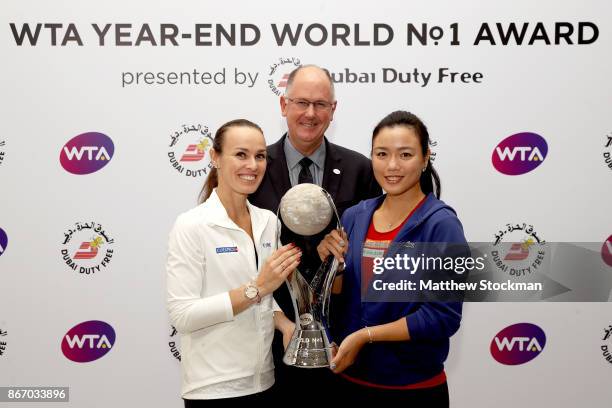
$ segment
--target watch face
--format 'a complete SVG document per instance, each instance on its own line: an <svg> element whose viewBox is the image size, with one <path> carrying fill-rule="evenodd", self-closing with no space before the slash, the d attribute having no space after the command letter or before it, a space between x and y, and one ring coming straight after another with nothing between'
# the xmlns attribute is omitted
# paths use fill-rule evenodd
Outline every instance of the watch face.
<svg viewBox="0 0 612 408"><path fill-rule="evenodd" d="M249 299L253 299L258 295L258 291L257 287L253 286L247 286L245 290L245 296Z"/></svg>

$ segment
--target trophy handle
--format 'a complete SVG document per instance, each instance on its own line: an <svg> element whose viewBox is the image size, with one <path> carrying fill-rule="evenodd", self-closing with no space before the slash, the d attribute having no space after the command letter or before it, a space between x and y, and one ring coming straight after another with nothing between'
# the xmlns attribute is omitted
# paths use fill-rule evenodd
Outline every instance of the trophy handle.
<svg viewBox="0 0 612 408"><path fill-rule="evenodd" d="M322 292L323 300L322 310L326 331L330 327L329 316L329 307L331 296L331 291L339 265L339 261L333 256L331 256L331 266L329 269L330 272L325 275L325 279L323 287L323 294ZM341 219L331 196L324 188L322 190L335 214L337 222L336 229L338 229L342 232L344 232L343 226L341 224ZM324 266L330 258L329 256L328 259L324 261L319 269L324 269Z"/></svg>

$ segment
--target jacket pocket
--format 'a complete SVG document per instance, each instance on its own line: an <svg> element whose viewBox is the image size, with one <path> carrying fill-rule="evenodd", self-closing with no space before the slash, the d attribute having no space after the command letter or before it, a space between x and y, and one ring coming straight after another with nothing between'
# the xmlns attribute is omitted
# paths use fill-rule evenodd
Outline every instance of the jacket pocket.
<svg viewBox="0 0 612 408"><path fill-rule="evenodd" d="M263 367L263 371L273 368L272 346L275 330L273 313L274 314L273 309L269 308L261 311L259 316L260 320L261 334L262 337L261 342L261 346Z"/></svg>

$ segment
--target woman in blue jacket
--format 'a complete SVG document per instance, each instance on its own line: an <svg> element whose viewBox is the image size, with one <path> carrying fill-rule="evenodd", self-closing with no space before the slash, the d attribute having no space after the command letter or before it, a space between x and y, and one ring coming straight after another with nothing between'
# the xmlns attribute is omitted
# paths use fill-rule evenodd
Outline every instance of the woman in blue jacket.
<svg viewBox="0 0 612 408"><path fill-rule="evenodd" d="M344 271L337 279L333 288L341 290L341 295L332 307L339 307L334 329L339 347L330 367L336 373L341 373L342 394L363 401L369 400L379 402L387 400L420 403L426 403L431 406L448 406L449 400L444 365L449 349L449 339L459 328L461 317L461 303L393 302L387 301L365 302L363 297L371 283L373 258L388 256L391 248L397 247L397 243L414 243L433 242L466 243L462 226L453 209L438 199L440 192L440 180L430 161L429 136L426 127L419 118L409 112L397 111L386 116L374 129L372 140L372 164L376 180L387 193L383 196L363 201L347 210L341 219L345 232L335 231L327 235L318 248L320 257L324 259L331 254L346 264Z"/></svg>

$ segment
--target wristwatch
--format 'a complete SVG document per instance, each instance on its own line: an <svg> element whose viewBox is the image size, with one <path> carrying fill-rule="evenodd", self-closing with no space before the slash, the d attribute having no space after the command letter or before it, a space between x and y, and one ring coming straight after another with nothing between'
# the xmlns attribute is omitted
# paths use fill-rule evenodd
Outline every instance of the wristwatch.
<svg viewBox="0 0 612 408"><path fill-rule="evenodd" d="M255 284L255 282L249 282L246 286L244 290L244 295L247 299L252 300L256 300L256 303L260 303L261 299L260 295L259 294L259 289Z"/></svg>

